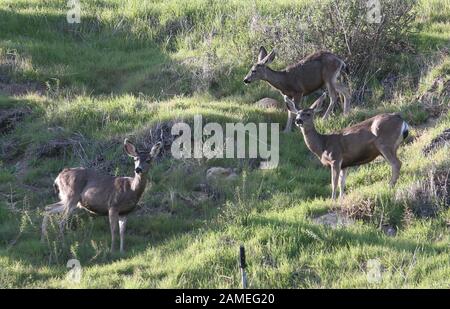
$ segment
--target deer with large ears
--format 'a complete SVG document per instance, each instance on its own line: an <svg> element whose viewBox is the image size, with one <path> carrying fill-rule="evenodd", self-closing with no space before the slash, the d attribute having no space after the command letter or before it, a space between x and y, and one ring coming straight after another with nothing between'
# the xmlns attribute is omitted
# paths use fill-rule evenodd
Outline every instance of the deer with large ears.
<svg viewBox="0 0 450 309"><path fill-rule="evenodd" d="M319 159L323 165L331 167L332 198L336 200L336 194L338 183L340 188L340 198L344 195L346 177L348 168L352 166L357 166L371 162L377 157L381 155L389 162L392 168L392 174L390 185L392 187L396 184L402 163L397 156L397 150L402 141L408 136L408 124L396 113L378 115L333 134L321 134L316 131L314 124L314 114L320 109L326 94L324 93L309 109L297 110L293 101L288 98L286 100L289 109L296 115L295 124L300 128L307 146Z"/></svg>
<svg viewBox="0 0 450 309"><path fill-rule="evenodd" d="M146 186L147 180L146 176L155 157L159 154L162 144L161 142L156 143L150 151L138 151L132 143L125 139L124 144L124 150L130 157L134 159L134 177L115 177L102 174L93 169L77 168L66 168L59 174L55 180L54 185L55 190L61 201L47 206L42 225L42 239L44 240L47 233L47 227L49 215L59 213L63 215L60 225L61 234L63 231L69 216L77 207L85 209L92 213L99 215L105 215L109 216L109 220L111 233L111 252L114 252L117 227L119 227L120 237L120 251L124 252L124 237L127 219L127 215L134 210Z"/></svg>
<svg viewBox="0 0 450 309"><path fill-rule="evenodd" d="M301 103L303 96L306 96L326 86L330 96L330 104L323 117L327 118L333 109L337 101L337 95L341 93L344 99L343 106L343 111L345 116L349 111L350 95L347 89L341 84L336 81L342 69L346 69L345 62L331 52L321 51L311 54L301 60L297 63L289 66L281 71L273 70L267 66L274 61L276 55L273 49L269 55L264 47L260 47L257 63L253 65L251 69L244 79L244 83L248 84L254 81L261 80L266 81L275 88L279 90L284 97L288 97L298 105ZM290 132L295 115L288 110L288 117L285 129L285 132Z"/></svg>

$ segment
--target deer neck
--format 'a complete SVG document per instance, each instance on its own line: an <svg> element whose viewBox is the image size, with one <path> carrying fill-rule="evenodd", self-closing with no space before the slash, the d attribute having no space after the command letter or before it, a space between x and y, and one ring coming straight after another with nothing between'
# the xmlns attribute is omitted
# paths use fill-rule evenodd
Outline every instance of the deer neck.
<svg viewBox="0 0 450 309"><path fill-rule="evenodd" d="M275 88L283 92L286 90L288 90L287 87L288 82L287 77L288 79L287 73L284 71L277 71L273 70L268 67L266 67L266 69L264 73L263 79Z"/></svg>
<svg viewBox="0 0 450 309"><path fill-rule="evenodd" d="M324 136L317 132L313 124L311 127L305 127L307 128L302 127L301 130L303 134L305 142L309 150L315 154L320 158L321 157L323 152L324 152L325 144Z"/></svg>
<svg viewBox="0 0 450 309"><path fill-rule="evenodd" d="M135 173L135 175L131 183L131 190L136 193L138 200L144 191L146 186L147 180L146 174L141 174Z"/></svg>

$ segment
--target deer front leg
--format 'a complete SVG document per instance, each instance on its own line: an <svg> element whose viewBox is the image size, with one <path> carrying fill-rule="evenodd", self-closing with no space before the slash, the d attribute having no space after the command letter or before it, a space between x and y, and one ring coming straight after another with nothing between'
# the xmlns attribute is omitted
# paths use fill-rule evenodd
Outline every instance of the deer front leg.
<svg viewBox="0 0 450 309"><path fill-rule="evenodd" d="M114 252L115 246L116 233L119 219L118 211L113 207L110 207L108 215L109 215L109 219L111 235L111 253Z"/></svg>
<svg viewBox="0 0 450 309"><path fill-rule="evenodd" d="M120 252L123 253L124 251L124 240L125 232L126 228L127 218L126 216L120 216L119 219L119 223L120 241Z"/></svg>
<svg viewBox="0 0 450 309"><path fill-rule="evenodd" d="M336 193L338 185L340 172L341 168L340 169L340 164L334 163L333 164L331 167L331 176L332 194L332 199L335 200L336 200Z"/></svg>
<svg viewBox="0 0 450 309"><path fill-rule="evenodd" d="M390 163L392 170L392 175L390 183L390 187L393 188L398 180L400 171L402 164L400 160L398 158L395 151L389 147L380 145L378 148L381 153L386 160Z"/></svg>
<svg viewBox="0 0 450 309"><path fill-rule="evenodd" d="M336 84L336 89L343 97L343 114L347 116L350 110L350 102L351 96L349 92L346 87L341 84L337 83Z"/></svg>

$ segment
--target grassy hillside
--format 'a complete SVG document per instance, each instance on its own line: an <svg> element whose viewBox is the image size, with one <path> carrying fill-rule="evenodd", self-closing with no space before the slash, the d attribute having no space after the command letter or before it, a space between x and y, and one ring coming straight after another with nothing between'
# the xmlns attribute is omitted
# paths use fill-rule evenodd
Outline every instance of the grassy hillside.
<svg viewBox="0 0 450 309"><path fill-rule="evenodd" d="M272 43L250 25L257 19L277 30L276 20L288 20L289 14L300 15L314 5L314 1L263 0L259 1L130 1L108 0L83 1L81 25L69 25L66 21L66 1L0 0L0 287L78 287L239 288L237 257L239 245L244 243L247 249L249 285L256 288L365 287L450 287L450 217L448 183L450 160L448 143L430 152L422 151L450 125L449 99L450 91L450 1L421 0L416 3L413 30L403 38L409 43L402 52L388 55L377 73L368 79L363 102L353 105L350 116L315 121L320 133L337 130L381 112L399 111L411 126L411 139L398 150L403 166L396 189L389 189L390 167L382 159L349 171L346 199L336 202L331 201L330 172L307 150L299 131L280 135L280 165L274 170L259 170L251 160L173 160L168 149L149 174L149 184L136 212L130 216L126 238L127 253L109 254L110 236L108 219L81 212L74 217L64 239L58 239L56 220L45 243L40 243L40 228L44 206L56 201L51 185L62 167L87 165L114 175L131 175L132 161L122 152L122 141L127 136L141 145L155 140L174 121L192 122L194 115L201 114L204 122L277 122L284 125L286 112L280 109L264 109L252 103L267 96L281 100L280 95L263 82L244 87L242 80L253 62L259 45ZM230 182L211 183L206 180L206 171L211 165L238 168L239 178ZM279 49L279 57L273 65L277 69L292 61L288 43L291 33L286 33L281 44L266 47ZM66 262L73 257L84 267L80 284L66 280ZM335 228L317 223L317 217L332 212L351 225ZM367 280L368 260L380 261L383 270L381 282L371 283ZM356 85L359 77L351 76L352 85Z"/></svg>

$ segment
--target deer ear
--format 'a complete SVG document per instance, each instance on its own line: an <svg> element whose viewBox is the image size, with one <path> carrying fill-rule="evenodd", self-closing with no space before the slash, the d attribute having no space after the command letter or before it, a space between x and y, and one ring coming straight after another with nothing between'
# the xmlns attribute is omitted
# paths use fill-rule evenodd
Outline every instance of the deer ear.
<svg viewBox="0 0 450 309"><path fill-rule="evenodd" d="M262 46L261 46L259 51L258 58L258 62L262 62L267 55L267 53L266 49Z"/></svg>
<svg viewBox="0 0 450 309"><path fill-rule="evenodd" d="M152 148L150 152L150 156L152 157L156 157L159 154L162 147L162 142L159 142L155 144Z"/></svg>
<svg viewBox="0 0 450 309"><path fill-rule="evenodd" d="M327 96L325 92L310 106L310 109L313 109L315 113L316 113L322 110L323 102Z"/></svg>
<svg viewBox="0 0 450 309"><path fill-rule="evenodd" d="M269 64L272 63L275 58L276 54L275 50L272 50L270 54L267 56L266 57L263 61L265 64Z"/></svg>
<svg viewBox="0 0 450 309"><path fill-rule="evenodd" d="M124 142L124 149L127 154L131 157L137 157L138 155L136 149L136 147L127 139L125 139Z"/></svg>
<svg viewBox="0 0 450 309"><path fill-rule="evenodd" d="M295 105L294 101L289 98L289 97L285 95L284 98L284 100L289 111L293 113L298 114L299 111L298 110Z"/></svg>

